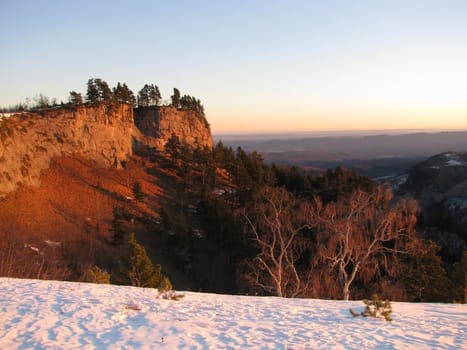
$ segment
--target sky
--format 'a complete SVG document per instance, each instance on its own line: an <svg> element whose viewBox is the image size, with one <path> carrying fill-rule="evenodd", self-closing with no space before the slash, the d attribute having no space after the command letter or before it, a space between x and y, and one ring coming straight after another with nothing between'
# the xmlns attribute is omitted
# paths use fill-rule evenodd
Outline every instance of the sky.
<svg viewBox="0 0 467 350"><path fill-rule="evenodd" d="M282 0L238 0L94 1L0 0L0 106L9 106L41 94L67 102L70 90L86 93L86 83L89 78L101 78L113 86L123 81L136 93L147 83L157 84L167 102L175 86L184 94L194 95L202 101L213 133L309 132L314 131L408 129L467 129L467 0Z"/></svg>

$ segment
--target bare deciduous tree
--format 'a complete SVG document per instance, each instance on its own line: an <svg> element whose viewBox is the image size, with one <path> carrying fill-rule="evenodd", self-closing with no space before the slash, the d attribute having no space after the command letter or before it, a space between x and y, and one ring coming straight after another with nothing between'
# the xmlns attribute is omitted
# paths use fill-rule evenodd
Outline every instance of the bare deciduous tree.
<svg viewBox="0 0 467 350"><path fill-rule="evenodd" d="M365 275L367 279L375 276L382 267L387 268L394 254L407 253L420 242L416 232L415 227L418 208L415 201L406 199L395 202L392 193L389 189L380 186L371 194L358 190L349 197L324 206L317 200L315 210L311 218L317 229L317 239L318 249L314 258L315 266L325 264L330 270L330 274L336 273L338 286L342 291L342 297L347 301L350 296L350 287L358 275Z"/></svg>
<svg viewBox="0 0 467 350"><path fill-rule="evenodd" d="M308 242L302 235L307 226L304 222L304 214L308 209L307 203L297 200L286 190L282 188L265 188L261 193L259 199L254 206L243 212L246 223L247 234L258 251L255 257L246 261L248 271L243 276L251 286L255 286L265 292L282 297L294 297L304 294L308 287L309 275L304 274L297 266L298 261L308 246Z"/></svg>

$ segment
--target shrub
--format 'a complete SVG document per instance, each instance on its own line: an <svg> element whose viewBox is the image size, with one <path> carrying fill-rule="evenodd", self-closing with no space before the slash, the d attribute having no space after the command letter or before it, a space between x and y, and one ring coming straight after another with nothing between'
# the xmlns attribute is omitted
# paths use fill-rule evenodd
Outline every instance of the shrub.
<svg viewBox="0 0 467 350"><path fill-rule="evenodd" d="M83 282L87 282L101 284L110 284L110 275L106 270L102 269L95 265L93 266L89 266L85 271L82 278Z"/></svg>
<svg viewBox="0 0 467 350"><path fill-rule="evenodd" d="M359 313L351 309L349 310L351 314L355 317L359 316L368 317L377 317L377 318L381 317L388 321L392 321L390 315L392 312L392 307L389 300L382 301L377 294L372 295L372 300L362 300L366 306L364 311Z"/></svg>

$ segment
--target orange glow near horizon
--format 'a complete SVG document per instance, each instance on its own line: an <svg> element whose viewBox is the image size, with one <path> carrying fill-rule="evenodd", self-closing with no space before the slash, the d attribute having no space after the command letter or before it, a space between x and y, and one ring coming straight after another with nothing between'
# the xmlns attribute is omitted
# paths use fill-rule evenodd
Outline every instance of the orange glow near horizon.
<svg viewBox="0 0 467 350"><path fill-rule="evenodd" d="M271 132L276 133L318 131L316 132L327 131L387 130L400 130L404 129L415 130L467 130L467 103L465 106L451 107L426 108L409 106L403 107L396 107L389 105L368 106L367 108L353 108L342 106L335 108L316 108L310 112L298 111L273 111L266 113L251 114L244 110L232 111L223 115L223 118L216 118L211 123L211 128L214 134L243 133L266 133Z"/></svg>

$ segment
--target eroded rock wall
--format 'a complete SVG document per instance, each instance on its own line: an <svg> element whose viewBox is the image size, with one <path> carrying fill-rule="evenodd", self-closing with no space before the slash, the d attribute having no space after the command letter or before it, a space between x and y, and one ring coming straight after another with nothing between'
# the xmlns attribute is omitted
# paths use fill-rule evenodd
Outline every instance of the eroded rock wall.
<svg viewBox="0 0 467 350"><path fill-rule="evenodd" d="M174 134L178 136L181 141L193 146L212 147L213 143L209 125L204 117L191 110L181 110L171 106L164 106L160 107L144 107L136 108L134 113L135 123L140 132L145 136L145 141L158 150L163 150L168 139Z"/></svg>
<svg viewBox="0 0 467 350"><path fill-rule="evenodd" d="M25 113L9 117L0 121L0 197L15 190L22 185L40 185L40 172L49 167L52 158L56 156L78 154L95 161L102 166L119 166L121 161L128 158L132 153L132 131L134 124L132 107L124 104L110 107L102 104L101 105L68 107L46 110L35 113Z"/></svg>

